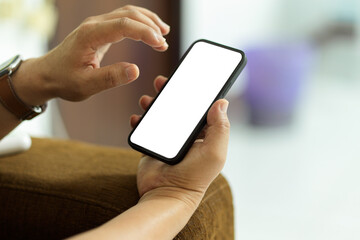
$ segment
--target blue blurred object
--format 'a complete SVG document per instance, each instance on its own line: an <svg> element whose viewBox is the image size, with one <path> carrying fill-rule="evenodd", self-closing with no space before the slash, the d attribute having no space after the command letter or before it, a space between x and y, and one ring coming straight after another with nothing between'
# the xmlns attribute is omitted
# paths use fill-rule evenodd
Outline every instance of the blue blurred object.
<svg viewBox="0 0 360 240"><path fill-rule="evenodd" d="M247 50L246 52L248 60L247 68L248 78L247 85L244 92L245 101L248 107L250 114L250 123L255 125L274 126L288 125L291 121L304 85L310 69L313 55L311 46L306 44L278 44L280 45L264 46Z"/></svg>

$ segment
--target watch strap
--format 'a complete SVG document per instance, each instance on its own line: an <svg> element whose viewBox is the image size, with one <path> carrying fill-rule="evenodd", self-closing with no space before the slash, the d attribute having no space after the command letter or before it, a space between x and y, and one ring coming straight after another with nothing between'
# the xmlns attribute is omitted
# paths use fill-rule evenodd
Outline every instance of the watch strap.
<svg viewBox="0 0 360 240"><path fill-rule="evenodd" d="M24 103L17 95L14 89L12 82L11 76L7 74L6 74L0 77L0 101L3 105L6 108L18 118L18 119L23 120L29 120L35 117L44 111L45 111L46 105L31 107Z"/></svg>

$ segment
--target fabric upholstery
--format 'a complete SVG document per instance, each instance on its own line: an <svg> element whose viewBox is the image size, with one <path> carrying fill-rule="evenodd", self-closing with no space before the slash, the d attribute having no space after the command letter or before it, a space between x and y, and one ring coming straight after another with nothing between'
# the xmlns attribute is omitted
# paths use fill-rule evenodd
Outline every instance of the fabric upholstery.
<svg viewBox="0 0 360 240"><path fill-rule="evenodd" d="M24 153L0 158L0 239L61 239L82 232L100 225L135 205L139 199L136 184L136 168L141 155L133 150L99 146L68 140L42 139L34 139L31 149ZM210 187L200 206L186 226L175 239L234 239L232 198L229 185L221 174Z"/></svg>

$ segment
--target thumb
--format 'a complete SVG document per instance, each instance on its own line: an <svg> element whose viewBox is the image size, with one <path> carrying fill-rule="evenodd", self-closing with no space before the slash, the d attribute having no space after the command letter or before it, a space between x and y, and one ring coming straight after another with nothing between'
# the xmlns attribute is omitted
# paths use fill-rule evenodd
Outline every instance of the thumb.
<svg viewBox="0 0 360 240"><path fill-rule="evenodd" d="M225 163L227 151L228 143L229 139L230 125L227 115L228 101L224 99L220 99L214 103L211 107L208 112L207 119L207 123L208 127L205 134L204 142L204 147L209 151L211 151L216 158L224 163Z"/></svg>
<svg viewBox="0 0 360 240"><path fill-rule="evenodd" d="M91 74L90 81L90 85L92 85L92 89L94 89L94 93L102 91L107 89L126 84L133 81L137 79L139 75L139 71L138 67L134 64L124 62L120 62L122 63L118 63L103 67L94 69L89 73Z"/></svg>

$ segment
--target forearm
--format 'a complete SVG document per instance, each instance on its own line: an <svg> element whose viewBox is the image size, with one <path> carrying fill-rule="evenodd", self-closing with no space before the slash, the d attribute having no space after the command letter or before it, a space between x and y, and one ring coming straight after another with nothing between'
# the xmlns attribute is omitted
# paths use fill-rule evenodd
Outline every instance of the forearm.
<svg viewBox="0 0 360 240"><path fill-rule="evenodd" d="M43 69L45 70L44 61L40 58L24 60L19 68L11 77L15 92L24 103L30 106L34 106L41 105L51 98L49 92L49 86L46 85L45 76ZM4 137L16 127L22 122L17 118L6 108L0 102L0 140Z"/></svg>
<svg viewBox="0 0 360 240"><path fill-rule="evenodd" d="M167 191L159 190L164 193L159 194L150 192L141 199L138 204L128 210L122 214L98 228L73 237L74 240L87 239L155 239L159 240L164 239L173 239L181 230L185 226L196 209L201 200L202 194L195 193L195 197L184 194L178 195L178 197L171 192L168 195Z"/></svg>

